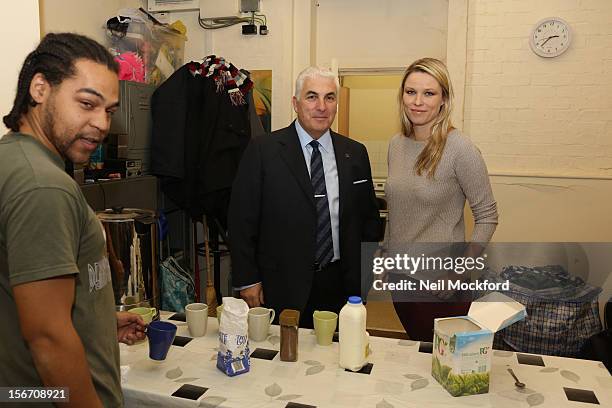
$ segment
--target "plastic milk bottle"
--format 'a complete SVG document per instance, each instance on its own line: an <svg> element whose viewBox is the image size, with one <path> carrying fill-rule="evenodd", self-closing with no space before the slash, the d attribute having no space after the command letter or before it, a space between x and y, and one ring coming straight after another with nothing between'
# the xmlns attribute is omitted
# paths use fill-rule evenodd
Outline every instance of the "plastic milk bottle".
<svg viewBox="0 0 612 408"><path fill-rule="evenodd" d="M360 297L356 296L350 296L347 303L341 310L339 316L339 363L340 367L354 371L359 371L367 362L368 336L366 329L366 321L367 313Z"/></svg>

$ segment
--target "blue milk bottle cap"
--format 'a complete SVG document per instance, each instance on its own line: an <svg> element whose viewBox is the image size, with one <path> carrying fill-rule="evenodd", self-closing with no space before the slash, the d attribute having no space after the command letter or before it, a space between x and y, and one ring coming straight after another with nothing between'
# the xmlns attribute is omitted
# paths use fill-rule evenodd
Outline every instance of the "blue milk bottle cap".
<svg viewBox="0 0 612 408"><path fill-rule="evenodd" d="M361 297L357 296L350 296L348 300L349 303L354 304L361 304L362 302L362 301Z"/></svg>

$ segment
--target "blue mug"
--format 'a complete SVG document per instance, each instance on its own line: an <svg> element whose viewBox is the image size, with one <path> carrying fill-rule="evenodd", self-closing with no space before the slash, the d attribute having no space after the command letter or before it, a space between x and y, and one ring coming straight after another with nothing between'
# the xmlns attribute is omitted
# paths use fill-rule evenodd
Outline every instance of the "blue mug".
<svg viewBox="0 0 612 408"><path fill-rule="evenodd" d="M165 359L170 347L174 340L177 330L177 326L171 323L162 321L153 321L148 326L147 331L147 335L149 346L149 356L151 359L160 361Z"/></svg>

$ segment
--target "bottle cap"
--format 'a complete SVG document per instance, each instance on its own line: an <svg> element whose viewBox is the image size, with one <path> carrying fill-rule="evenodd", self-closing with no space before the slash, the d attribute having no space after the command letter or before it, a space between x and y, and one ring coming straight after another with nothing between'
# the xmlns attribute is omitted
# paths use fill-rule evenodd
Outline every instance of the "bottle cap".
<svg viewBox="0 0 612 408"><path fill-rule="evenodd" d="M281 313L279 317L279 324L285 326L299 326L300 312L296 310L290 309L286 309L281 312Z"/></svg>
<svg viewBox="0 0 612 408"><path fill-rule="evenodd" d="M350 296L348 299L348 303L353 304L361 304L362 302L362 301L361 297L357 296Z"/></svg>

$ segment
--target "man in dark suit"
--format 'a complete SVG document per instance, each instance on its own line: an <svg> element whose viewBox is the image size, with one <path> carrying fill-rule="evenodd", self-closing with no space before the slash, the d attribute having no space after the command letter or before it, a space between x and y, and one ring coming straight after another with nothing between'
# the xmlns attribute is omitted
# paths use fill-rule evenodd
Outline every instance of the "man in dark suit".
<svg viewBox="0 0 612 408"><path fill-rule="evenodd" d="M368 155L364 145L329 130L336 114L339 85L337 77L327 70L310 66L297 77L295 94L292 101L298 119L287 127L252 141L245 151L233 187L229 211L229 230L233 283L250 307L265 305L279 312L286 308L301 310L301 327L312 327L313 310L328 310L338 312L345 303L348 295L361 295L360 261L361 241L379 241L381 233L381 224L374 191Z"/></svg>

